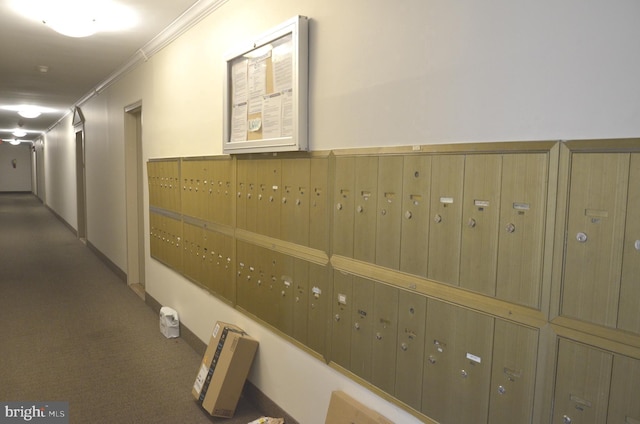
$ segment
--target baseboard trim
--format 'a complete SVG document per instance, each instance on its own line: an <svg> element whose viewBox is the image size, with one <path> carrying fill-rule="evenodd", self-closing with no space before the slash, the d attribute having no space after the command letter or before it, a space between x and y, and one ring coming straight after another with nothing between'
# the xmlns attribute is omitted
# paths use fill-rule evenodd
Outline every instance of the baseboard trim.
<svg viewBox="0 0 640 424"><path fill-rule="evenodd" d="M52 208L45 204L45 207L61 222L77 237L78 234L76 229L69 224L65 219L54 210Z"/></svg>
<svg viewBox="0 0 640 424"><path fill-rule="evenodd" d="M125 283L127 282L127 274L121 269L105 255L88 240L86 242L87 247L111 270L112 270L119 279Z"/></svg>
<svg viewBox="0 0 640 424"><path fill-rule="evenodd" d="M243 389L243 397L251 403L262 413L266 416L277 418L283 418L287 424L299 424L296 420L258 389L254 384L247 380ZM201 340L187 327L180 321L180 337L197 353L202 357L206 350L207 344ZM145 303L158 315L162 305L148 293L145 294Z"/></svg>

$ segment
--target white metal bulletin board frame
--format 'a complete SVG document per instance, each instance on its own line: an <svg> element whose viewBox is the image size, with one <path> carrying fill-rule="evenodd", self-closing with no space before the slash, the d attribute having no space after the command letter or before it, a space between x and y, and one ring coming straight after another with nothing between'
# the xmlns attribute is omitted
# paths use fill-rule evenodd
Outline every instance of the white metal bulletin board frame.
<svg viewBox="0 0 640 424"><path fill-rule="evenodd" d="M223 153L227 154L299 151L308 149L308 18L303 16L295 16L233 52L225 57Z"/></svg>

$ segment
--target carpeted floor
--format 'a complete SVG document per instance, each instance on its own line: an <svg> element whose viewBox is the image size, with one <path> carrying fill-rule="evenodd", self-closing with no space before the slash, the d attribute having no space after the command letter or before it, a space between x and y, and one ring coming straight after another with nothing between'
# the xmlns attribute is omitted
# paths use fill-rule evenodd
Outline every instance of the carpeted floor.
<svg viewBox="0 0 640 424"><path fill-rule="evenodd" d="M191 397L191 389L202 358L181 339L167 339L159 332L157 315L82 243L32 194L0 194L0 238L2 245L0 262L0 401L69 401L70 423L180 423L247 423L261 416L260 412L242 398L234 419L212 418Z"/></svg>

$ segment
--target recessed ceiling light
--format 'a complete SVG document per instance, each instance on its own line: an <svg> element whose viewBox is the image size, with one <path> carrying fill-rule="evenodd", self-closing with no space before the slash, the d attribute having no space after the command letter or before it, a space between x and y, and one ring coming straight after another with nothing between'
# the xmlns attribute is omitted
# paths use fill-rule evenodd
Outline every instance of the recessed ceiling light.
<svg viewBox="0 0 640 424"><path fill-rule="evenodd" d="M8 110L16 112L21 116L25 118L36 118L43 113L49 113L58 112L54 109L48 108L40 106L32 105L6 105L4 106L0 106L0 109Z"/></svg>

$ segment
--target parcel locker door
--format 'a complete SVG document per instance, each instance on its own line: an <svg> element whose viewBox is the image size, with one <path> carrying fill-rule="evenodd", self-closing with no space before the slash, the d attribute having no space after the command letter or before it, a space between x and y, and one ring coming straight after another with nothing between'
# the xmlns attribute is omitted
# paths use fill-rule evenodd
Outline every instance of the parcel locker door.
<svg viewBox="0 0 640 424"><path fill-rule="evenodd" d="M393 394L395 389L396 363L396 349L398 337L398 309L399 289L382 283L376 283L374 287L373 328L372 371L371 382L376 386L388 393Z"/></svg>
<svg viewBox="0 0 640 424"><path fill-rule="evenodd" d="M538 345L538 330L505 321L496 318L495 325L489 415L489 424L531 423L533 409L534 391Z"/></svg>
<svg viewBox="0 0 640 424"><path fill-rule="evenodd" d="M401 221L402 194L403 156L380 156L378 164L378 199L377 212L375 261L378 265L393 269L399 269L400 263Z"/></svg>
<svg viewBox="0 0 640 424"><path fill-rule="evenodd" d="M300 342L307 345L308 343L309 297L309 263L303 259L293 258L293 285L292 289L293 303L293 319L292 336Z"/></svg>
<svg viewBox="0 0 640 424"><path fill-rule="evenodd" d="M328 176L328 168L329 162L327 158L311 158L310 163L309 212L309 246L316 249L326 252L329 250L329 235L330 237L329 224L330 218Z"/></svg>
<svg viewBox="0 0 640 424"><path fill-rule="evenodd" d="M309 244L309 205L310 171L310 160L306 158L298 158L294 159L282 159L282 182L281 197L280 201L281 205L281 239L305 246Z"/></svg>
<svg viewBox="0 0 640 424"><path fill-rule="evenodd" d="M397 354L396 365L396 377L394 394L396 398L417 410L421 410L425 339L425 331L427 307L427 298L420 294L400 290L399 295L398 318L398 339L396 349Z"/></svg>
<svg viewBox="0 0 640 424"><path fill-rule="evenodd" d="M497 280L496 297L515 303L536 308L539 308L542 276L542 267L548 172L547 155L543 153L532 153L530 154L508 154L503 156L503 166L501 196Z"/></svg>
<svg viewBox="0 0 640 424"><path fill-rule="evenodd" d="M353 258L354 234L355 183L355 157L344 157L340 156L335 158L335 181L334 194L333 249L334 254Z"/></svg>
<svg viewBox="0 0 640 424"><path fill-rule="evenodd" d="M404 156L402 190L402 209L400 270L406 272L423 277L427 276L427 256L430 219L429 212L431 169L431 156L424 155Z"/></svg>
<svg viewBox="0 0 640 424"><path fill-rule="evenodd" d="M355 203L354 226L354 258L360 260L371 263L375 263L376 233L376 222L378 167L378 156L364 156L355 158Z"/></svg>
<svg viewBox="0 0 640 424"><path fill-rule="evenodd" d="M346 369L350 369L351 357L351 348L353 288L353 276L336 270L333 273L332 327L331 336L331 360Z"/></svg>
<svg viewBox="0 0 640 424"><path fill-rule="evenodd" d="M496 289L496 279L498 240L498 227L500 207L500 186L502 170L502 156L490 154L467 155L465 162L464 194L463 199L462 238L460 268L460 286L481 293L494 296Z"/></svg>
<svg viewBox="0 0 640 424"><path fill-rule="evenodd" d="M422 402L422 412L439 422L446 423L485 423L488 415L494 324L494 318L443 302L428 300Z"/></svg>
<svg viewBox="0 0 640 424"><path fill-rule="evenodd" d="M328 267L312 263L309 263L309 290L308 297L309 301L308 312L308 345L312 350L321 354L326 358L328 354L328 343L327 335L332 323L331 315L332 299L330 291L331 283L331 274Z"/></svg>
<svg viewBox="0 0 640 424"><path fill-rule="evenodd" d="M639 400L640 388L640 360L620 355L616 355L613 360L613 367L610 397L609 395L608 416L607 423L640 424L640 404Z"/></svg>
<svg viewBox="0 0 640 424"><path fill-rule="evenodd" d="M616 327L620 286L623 241L629 166L629 154L613 153L574 153L572 157L564 273L562 297L561 314L594 323L611 327Z"/></svg>
<svg viewBox="0 0 640 424"><path fill-rule="evenodd" d="M432 220L430 224L429 235L427 278L452 285L458 285L459 281L461 236L462 203L465 157L461 155L437 155L432 157L430 214Z"/></svg>
<svg viewBox="0 0 640 424"><path fill-rule="evenodd" d="M594 424L605 423L607 418L607 407L611 378L613 354L595 348L564 339L559 339L553 420L553 424Z"/></svg>
<svg viewBox="0 0 640 424"><path fill-rule="evenodd" d="M640 219L637 218L640 214L640 154L634 152L631 157L627 211L624 244L620 300L618 316L618 328L640 334L640 299L640 285L638 281L640 274Z"/></svg>
<svg viewBox="0 0 640 424"><path fill-rule="evenodd" d="M373 319L374 283L370 280L360 277L354 276L352 286L353 290L352 301L352 325L351 348L350 370L355 374L370 382L371 380L372 366Z"/></svg>

